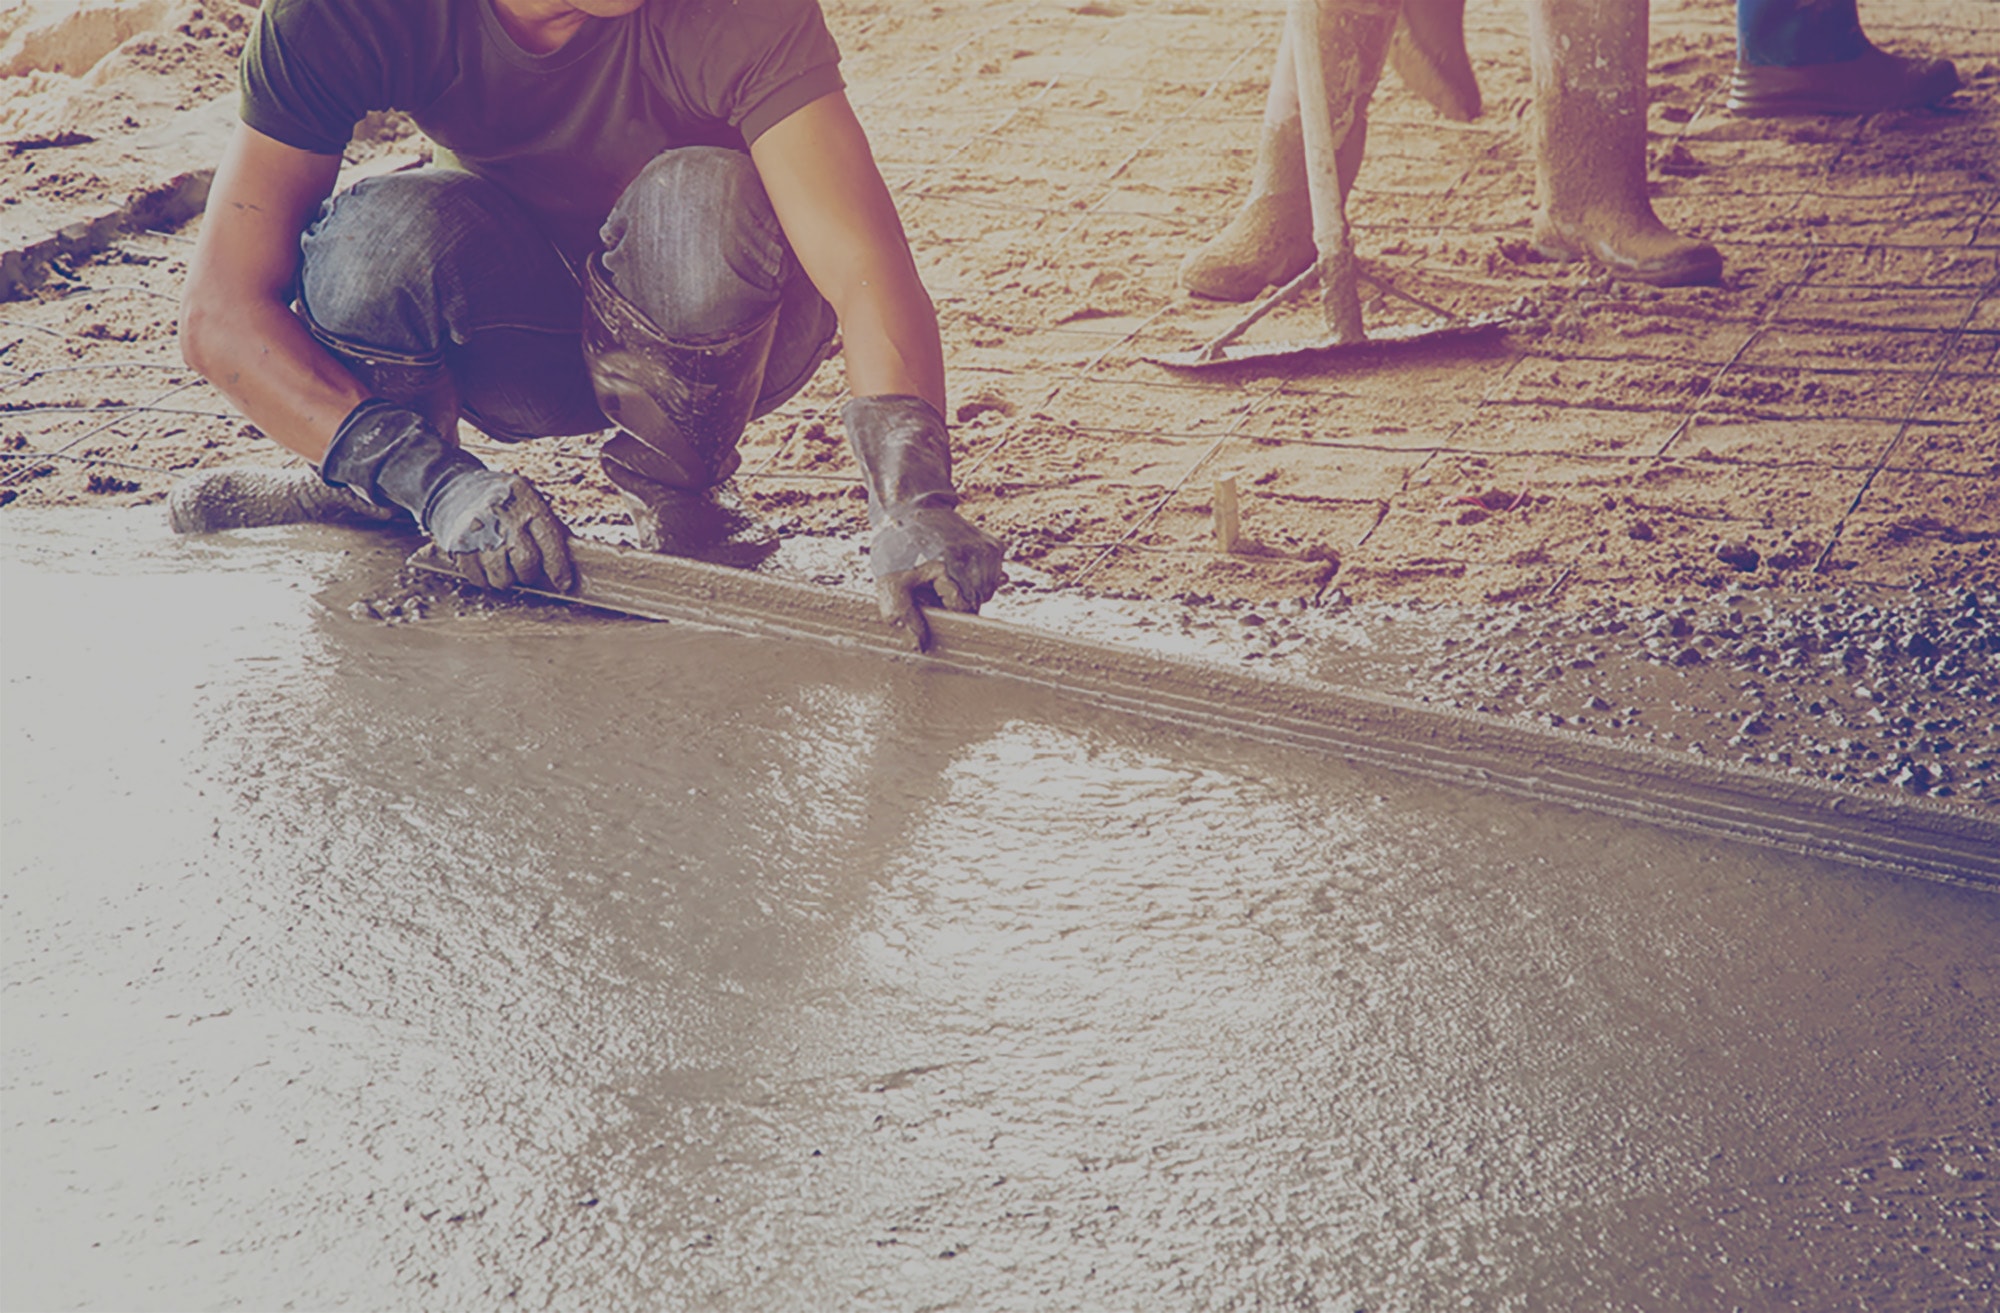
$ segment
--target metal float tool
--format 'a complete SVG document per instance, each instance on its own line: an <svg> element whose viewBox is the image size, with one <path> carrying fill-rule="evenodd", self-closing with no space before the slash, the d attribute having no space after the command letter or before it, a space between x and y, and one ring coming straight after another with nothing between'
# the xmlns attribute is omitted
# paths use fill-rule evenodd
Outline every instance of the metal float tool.
<svg viewBox="0 0 2000 1313"><path fill-rule="evenodd" d="M1318 257L1315 264L1254 307L1221 334L1192 350L1147 357L1155 363L1181 369L1324 355L1359 348L1464 340L1493 335L1510 326L1514 317L1502 312L1464 319L1362 271L1353 249L1337 155L1347 132L1366 108L1362 97L1378 76L1399 6L1390 3L1365 13L1345 0L1291 0L1287 18L1298 89L1314 241ZM1317 340L1238 345L1237 340L1278 305L1316 286L1328 336ZM1435 315L1434 321L1383 329L1370 337L1363 324L1358 285L1361 280ZM1336 130L1336 99L1344 125Z"/></svg>
<svg viewBox="0 0 2000 1313"><path fill-rule="evenodd" d="M1112 646L984 616L930 610L933 648L920 657L881 621L872 595L575 539L571 545L580 580L575 595L538 594L623 614L780 639L810 641L909 663L945 674L995 676L1047 689L1090 706L1190 730L1314 753L1364 769L1379 768L1454 786L1470 787L2000 893L2000 823L1920 798L1900 798L1491 716L1466 713L1271 671L1255 673L1218 663ZM413 566L450 575L449 566L428 547L410 559Z"/></svg>

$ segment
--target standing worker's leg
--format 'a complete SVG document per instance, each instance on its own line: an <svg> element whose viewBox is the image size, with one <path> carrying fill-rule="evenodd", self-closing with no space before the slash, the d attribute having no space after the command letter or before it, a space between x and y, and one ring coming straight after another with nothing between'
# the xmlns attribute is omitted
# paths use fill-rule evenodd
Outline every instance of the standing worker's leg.
<svg viewBox="0 0 2000 1313"><path fill-rule="evenodd" d="M1268 91L1248 198L1222 231L1184 260L1179 277L1182 286L1197 296L1228 301L1249 300L1268 286L1287 282L1313 263L1314 253L1292 34L1288 23L1279 43ZM1340 156L1343 192L1352 184L1365 145L1365 119L1357 121Z"/></svg>
<svg viewBox="0 0 2000 1313"><path fill-rule="evenodd" d="M315 339L377 398L419 410L447 441L455 442L461 413L493 437L509 441L603 428L582 362L578 329L580 291L552 247L515 203L493 185L456 170L424 170L367 179L330 200L303 237L296 309ZM182 532L312 520L389 521L403 516L344 488L330 486L311 470L227 465L183 479L169 498L170 520Z"/></svg>
<svg viewBox="0 0 2000 1313"><path fill-rule="evenodd" d="M744 528L744 518L719 505L714 492L740 465L737 443L749 421L790 399L830 354L837 325L832 311L797 264L748 155L724 148L675 149L656 158L627 189L602 229L604 252L591 261L586 275L585 354L601 408L621 428L600 451L601 464L630 505L642 547L664 552L692 552Z"/></svg>
<svg viewBox="0 0 2000 1313"><path fill-rule="evenodd" d="M1720 275L1721 257L1712 245L1676 234L1657 219L1648 200L1645 152L1648 27L1646 0L1530 0L1530 53L1533 82L1532 135L1536 157L1538 210L1534 224L1534 245L1544 255L1556 259L1594 258L1616 276L1663 286L1714 282Z"/></svg>
<svg viewBox="0 0 2000 1313"><path fill-rule="evenodd" d="M1250 300L1267 286L1287 282L1313 263L1315 255L1293 37L1288 23L1275 56L1248 199L1222 232L1183 261L1180 284L1197 296L1230 301ZM1463 45L1463 0L1402 0L1387 57L1405 82L1447 117L1464 122L1480 114L1480 95ZM1352 116L1336 157L1341 195L1350 191L1365 152L1368 107L1380 66L1370 58L1350 105L1330 105L1335 123ZM1361 0L1358 26L1365 28L1396 0ZM1322 8L1347 1L1321 0Z"/></svg>
<svg viewBox="0 0 2000 1313"><path fill-rule="evenodd" d="M1891 55L1875 47L1861 31L1855 0L1737 0L1737 62L1728 103L1731 113L1747 117L1818 114L1862 114L1929 105L1948 97L1960 85L1956 69L1949 60Z"/></svg>

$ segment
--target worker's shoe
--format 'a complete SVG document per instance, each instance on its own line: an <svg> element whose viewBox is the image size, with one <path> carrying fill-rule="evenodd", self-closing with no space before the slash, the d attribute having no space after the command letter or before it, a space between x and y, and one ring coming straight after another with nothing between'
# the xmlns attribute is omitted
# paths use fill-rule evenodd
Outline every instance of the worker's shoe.
<svg viewBox="0 0 2000 1313"><path fill-rule="evenodd" d="M1274 124L1267 121L1262 129L1250 196L1222 232L1184 259L1179 275L1180 284L1194 296L1237 303L1255 298L1267 287L1286 284L1313 265L1317 256L1306 176L1302 126L1297 116ZM1366 115L1357 115L1336 156L1341 195L1348 194L1365 150Z"/></svg>
<svg viewBox="0 0 2000 1313"><path fill-rule="evenodd" d="M1251 197L1218 235L1185 258L1178 277L1182 286L1193 295L1208 299L1237 302L1251 300L1267 287L1287 283L1313 263L1317 252L1312 238L1309 197L1302 191Z"/></svg>
<svg viewBox="0 0 2000 1313"><path fill-rule="evenodd" d="M1649 200L1646 152L1648 13L1643 0L1539 0L1531 10L1530 46L1533 99L1529 125L1536 161L1537 210L1531 239L1539 255L1556 260L1591 259L1615 278L1668 287L1717 281L1723 261L1713 245L1674 232L1659 220Z"/></svg>
<svg viewBox="0 0 2000 1313"><path fill-rule="evenodd" d="M1582 220L1563 221L1544 213L1537 215L1532 240L1535 251L1544 258L1561 261L1590 259L1615 278L1663 287L1716 284L1720 277L1723 259L1714 245L1674 232L1651 215L1649 207L1643 216L1622 215L1615 221L1594 225Z"/></svg>
<svg viewBox="0 0 2000 1313"><path fill-rule="evenodd" d="M630 509L639 546L650 551L751 565L769 555L777 542L749 514L723 500L718 490L741 464L737 445L757 403L777 324L777 306L752 324L730 333L696 340L671 339L635 305L616 290L597 256L586 263L583 348L599 407L620 429L600 450L600 464Z"/></svg>
<svg viewBox="0 0 2000 1313"><path fill-rule="evenodd" d="M602 463L607 476L616 486L632 520L634 545L643 550L751 569L768 559L781 544L777 533L746 507L727 484L704 490L677 488L651 481L615 461Z"/></svg>
<svg viewBox="0 0 2000 1313"><path fill-rule="evenodd" d="M1402 81L1445 118L1465 123L1478 117L1482 111L1481 94L1466 51L1463 30L1464 0L1404 0L1388 50L1388 61Z"/></svg>
<svg viewBox="0 0 2000 1313"><path fill-rule="evenodd" d="M1734 115L1753 118L1813 115L1861 115L1933 105L1950 96L1961 85L1957 70L1950 60L1894 55L1871 46L1861 57L1837 62L1791 66L1736 64L1726 108Z"/></svg>
<svg viewBox="0 0 2000 1313"><path fill-rule="evenodd" d="M194 472L175 483L166 501L171 530L185 534L299 523L368 525L410 520L398 507L379 507L349 489L327 485L312 468L303 466L284 468L250 465L226 465Z"/></svg>

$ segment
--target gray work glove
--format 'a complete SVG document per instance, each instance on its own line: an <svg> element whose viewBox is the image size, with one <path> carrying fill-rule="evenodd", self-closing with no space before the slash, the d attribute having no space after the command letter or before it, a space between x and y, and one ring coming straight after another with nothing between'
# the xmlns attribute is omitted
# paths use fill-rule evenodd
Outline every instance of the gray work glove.
<svg viewBox="0 0 2000 1313"><path fill-rule="evenodd" d="M413 409L373 398L356 407L341 424L320 466L321 477L330 485L352 489L379 506L398 506L411 513L463 578L479 586L500 589L520 585L570 592L577 582L567 543L568 531L528 479L494 470L442 438L428 419Z"/></svg>
<svg viewBox="0 0 2000 1313"><path fill-rule="evenodd" d="M857 398L843 407L842 421L866 486L873 537L869 554L883 619L905 631L919 652L928 648L930 636L922 605L938 605L974 614L1006 579L1002 567L1006 545L960 517L951 478L949 441L944 418L923 398L891 395Z"/></svg>

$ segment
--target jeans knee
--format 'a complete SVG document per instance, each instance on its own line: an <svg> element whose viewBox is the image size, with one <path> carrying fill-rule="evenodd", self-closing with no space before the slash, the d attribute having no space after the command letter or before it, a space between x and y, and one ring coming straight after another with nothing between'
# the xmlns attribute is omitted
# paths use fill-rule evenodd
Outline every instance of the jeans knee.
<svg viewBox="0 0 2000 1313"><path fill-rule="evenodd" d="M699 337L732 331L759 318L779 302L789 278L798 276L794 259L751 158L742 152L718 147L688 147L665 152L653 159L625 191L601 230L604 266L619 290L671 337Z"/></svg>
<svg viewBox="0 0 2000 1313"><path fill-rule="evenodd" d="M331 199L302 238L300 297L314 323L342 338L416 356L434 355L472 331L483 316L479 288L493 280L524 281L525 254L546 245L524 213L491 183L459 171L436 169L366 179Z"/></svg>

